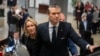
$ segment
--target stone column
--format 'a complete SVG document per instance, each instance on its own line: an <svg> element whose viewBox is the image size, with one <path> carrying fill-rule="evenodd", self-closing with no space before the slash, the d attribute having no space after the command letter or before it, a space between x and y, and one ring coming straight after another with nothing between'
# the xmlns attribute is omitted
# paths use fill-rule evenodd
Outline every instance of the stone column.
<svg viewBox="0 0 100 56"><path fill-rule="evenodd" d="M96 1L96 5L100 8L100 0L94 0Z"/></svg>
<svg viewBox="0 0 100 56"><path fill-rule="evenodd" d="M35 11L37 10L33 7L29 7L29 0L25 0L25 8L29 9L28 10L28 12L30 15L30 17L31 15L34 19L36 15L36 13ZM36 0L33 1L35 2Z"/></svg>

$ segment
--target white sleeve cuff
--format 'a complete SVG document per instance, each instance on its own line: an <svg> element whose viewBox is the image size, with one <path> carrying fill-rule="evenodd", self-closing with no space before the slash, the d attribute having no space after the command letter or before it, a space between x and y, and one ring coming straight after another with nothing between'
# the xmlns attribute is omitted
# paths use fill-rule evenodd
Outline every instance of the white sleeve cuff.
<svg viewBox="0 0 100 56"><path fill-rule="evenodd" d="M90 44L87 44L86 47L86 49L89 49Z"/></svg>

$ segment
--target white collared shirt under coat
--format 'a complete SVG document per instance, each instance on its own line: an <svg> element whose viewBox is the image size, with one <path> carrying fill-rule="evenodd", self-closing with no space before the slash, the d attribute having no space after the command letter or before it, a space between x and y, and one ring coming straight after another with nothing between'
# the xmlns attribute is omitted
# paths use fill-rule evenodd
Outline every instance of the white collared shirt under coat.
<svg viewBox="0 0 100 56"><path fill-rule="evenodd" d="M53 26L49 21L49 32L50 42L52 42L52 36L53 28L54 24ZM59 23L58 23L54 26L56 26L56 37L57 35L58 29Z"/></svg>

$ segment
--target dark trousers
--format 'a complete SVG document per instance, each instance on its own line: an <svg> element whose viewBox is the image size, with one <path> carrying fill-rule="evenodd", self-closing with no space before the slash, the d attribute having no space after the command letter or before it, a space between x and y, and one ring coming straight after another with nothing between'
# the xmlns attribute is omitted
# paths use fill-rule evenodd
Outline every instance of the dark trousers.
<svg viewBox="0 0 100 56"><path fill-rule="evenodd" d="M98 23L98 29L100 34L100 19Z"/></svg>
<svg viewBox="0 0 100 56"><path fill-rule="evenodd" d="M0 0L0 6L3 2L3 0Z"/></svg>
<svg viewBox="0 0 100 56"><path fill-rule="evenodd" d="M76 20L77 28L79 28L79 25L81 21L81 13L78 13L75 15L76 19L75 17Z"/></svg>
<svg viewBox="0 0 100 56"><path fill-rule="evenodd" d="M85 56L91 53L89 50L80 49L80 56Z"/></svg>
<svg viewBox="0 0 100 56"><path fill-rule="evenodd" d="M14 1L7 0L7 6L9 7L16 6L17 2L17 0L12 0Z"/></svg>
<svg viewBox="0 0 100 56"><path fill-rule="evenodd" d="M92 26L92 30L93 34L96 34L97 30L98 23L94 23L93 21Z"/></svg>
<svg viewBox="0 0 100 56"><path fill-rule="evenodd" d="M80 56L85 56L91 53L89 50L86 50L81 48L80 51ZM94 38L88 38L84 41L86 41L90 44L93 45L94 44L93 41L94 43L93 39Z"/></svg>
<svg viewBox="0 0 100 56"><path fill-rule="evenodd" d="M94 45L94 42L92 37L91 36L91 31L84 31L83 36L82 36L84 40L88 42L89 44ZM80 56L85 56L91 53L89 50L86 50L81 48L80 51Z"/></svg>
<svg viewBox="0 0 100 56"><path fill-rule="evenodd" d="M76 20L77 25L77 29L79 29L79 27L80 21L78 20Z"/></svg>
<svg viewBox="0 0 100 56"><path fill-rule="evenodd" d="M4 17L4 12L5 10L4 9L0 9L0 17Z"/></svg>

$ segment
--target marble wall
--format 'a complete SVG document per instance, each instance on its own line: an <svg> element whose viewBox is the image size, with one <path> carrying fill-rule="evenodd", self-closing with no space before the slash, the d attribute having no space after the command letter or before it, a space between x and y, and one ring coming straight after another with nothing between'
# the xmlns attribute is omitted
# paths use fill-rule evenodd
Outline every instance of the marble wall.
<svg viewBox="0 0 100 56"><path fill-rule="evenodd" d="M58 0L56 1L57 0L52 0L52 3L51 0L35 0L35 8L38 8L39 3L43 3L47 4L51 3L49 4L54 4L54 2L58 2ZM67 8L68 13L73 13L74 8L73 8L71 4L72 2L72 0L68 0L67 3L68 1L68 8L66 4L64 7ZM100 0L82 0L82 1L84 4L88 1L91 3L98 5L100 8L99 4L100 6ZM26 8L28 8L28 4L29 0L21 0L19 1L23 1L19 3L23 5L26 6ZM63 0L61 0L61 1L62 1ZM64 4L64 1L63 2ZM25 4L27 5L24 5Z"/></svg>

